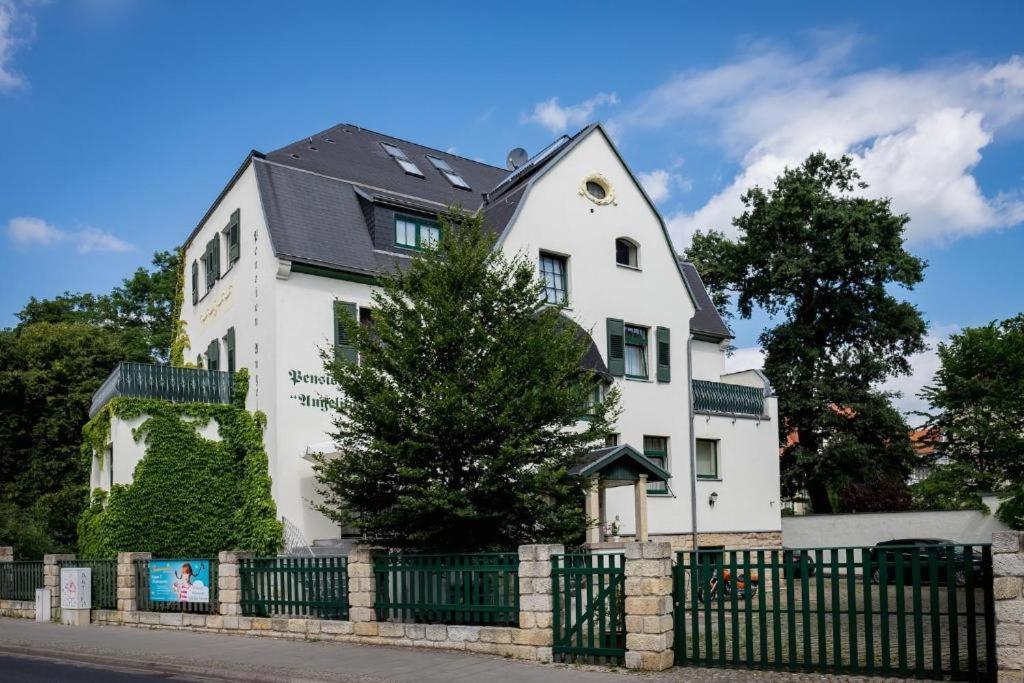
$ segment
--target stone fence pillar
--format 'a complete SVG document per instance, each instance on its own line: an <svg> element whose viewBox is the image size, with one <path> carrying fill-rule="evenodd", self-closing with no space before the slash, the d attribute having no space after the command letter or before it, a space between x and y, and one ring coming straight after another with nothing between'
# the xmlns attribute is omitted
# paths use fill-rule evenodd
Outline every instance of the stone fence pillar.
<svg viewBox="0 0 1024 683"><path fill-rule="evenodd" d="M628 669L651 671L663 671L674 665L673 636L672 549L669 542L629 543L625 544L625 610L626 644L625 664Z"/></svg>
<svg viewBox="0 0 1024 683"><path fill-rule="evenodd" d="M357 545L352 547L348 556L349 604L349 617L356 635L378 636L378 627L374 605L376 600L374 572L374 553L383 552L382 548L364 545Z"/></svg>
<svg viewBox="0 0 1024 683"><path fill-rule="evenodd" d="M992 539L995 610L995 633L999 681L1021 683L1024 679L1024 532L1009 531L993 533Z"/></svg>
<svg viewBox="0 0 1024 683"><path fill-rule="evenodd" d="M137 611L138 604L137 600L138 590L134 565L136 560L147 560L152 558L152 553L136 552L119 552L117 556L117 609L122 612L133 612Z"/></svg>
<svg viewBox="0 0 1024 683"><path fill-rule="evenodd" d="M520 601L519 630L513 634L513 644L537 646L538 650L537 660L551 663L553 639L552 555L565 553L564 546L560 544L534 544L518 546L519 565L518 576Z"/></svg>
<svg viewBox="0 0 1024 683"><path fill-rule="evenodd" d="M60 599L61 594L60 577L60 561L72 561L76 559L76 554L45 554L43 559L44 587L48 589L50 593L50 611L49 620L60 620Z"/></svg>
<svg viewBox="0 0 1024 683"><path fill-rule="evenodd" d="M253 558L256 554L246 551L221 551L218 555L217 581L218 593L219 613L224 616L238 616L242 614L241 604L240 560Z"/></svg>
<svg viewBox="0 0 1024 683"><path fill-rule="evenodd" d="M12 546L0 546L0 563L7 562L13 562L14 558L14 552Z"/></svg>

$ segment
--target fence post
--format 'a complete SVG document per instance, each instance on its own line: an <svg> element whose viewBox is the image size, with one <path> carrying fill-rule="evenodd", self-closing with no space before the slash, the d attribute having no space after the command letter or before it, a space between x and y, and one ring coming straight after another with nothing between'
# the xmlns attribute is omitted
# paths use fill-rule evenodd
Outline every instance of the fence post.
<svg viewBox="0 0 1024 683"><path fill-rule="evenodd" d="M993 590L995 601L995 634L999 681L1018 682L1024 681L1024 593L1024 532L1007 531L993 533L992 540Z"/></svg>
<svg viewBox="0 0 1024 683"><path fill-rule="evenodd" d="M669 542L630 542L625 545L625 610L626 644L625 663L627 668L648 671L663 671L674 665L673 643L672 550Z"/></svg>
<svg viewBox="0 0 1024 683"><path fill-rule="evenodd" d="M241 603L241 587L239 566L240 560L252 558L256 555L250 551L221 551L218 556L218 604L219 614L226 616L238 616L242 614Z"/></svg>
<svg viewBox="0 0 1024 683"><path fill-rule="evenodd" d="M120 612L136 612L138 603L137 598L138 587L136 583L135 560L148 560L152 558L152 553L134 552L119 552L117 556L117 607Z"/></svg>
<svg viewBox="0 0 1024 683"><path fill-rule="evenodd" d="M538 646L537 657L538 661L548 663L552 662L553 628L552 570L551 556L565 553L564 544L535 544L518 546L519 566L518 570L519 598L519 632L513 636L513 643Z"/></svg>
<svg viewBox="0 0 1024 683"><path fill-rule="evenodd" d="M50 593L50 611L49 620L60 620L60 561L72 561L76 559L76 554L45 554L43 559L44 565L43 569L44 581L44 588L48 589Z"/></svg>
<svg viewBox="0 0 1024 683"><path fill-rule="evenodd" d="M365 545L357 545L352 547L349 553L347 566L349 581L349 617L353 624L354 634L359 635L378 636L378 627L374 605L376 600L374 571L374 555L384 549Z"/></svg>

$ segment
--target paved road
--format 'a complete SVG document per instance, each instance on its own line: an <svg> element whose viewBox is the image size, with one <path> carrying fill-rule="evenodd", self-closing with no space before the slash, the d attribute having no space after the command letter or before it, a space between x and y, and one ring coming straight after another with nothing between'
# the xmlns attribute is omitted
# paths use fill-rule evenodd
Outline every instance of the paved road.
<svg viewBox="0 0 1024 683"><path fill-rule="evenodd" d="M823 680L819 675L680 668L654 675L640 675L617 670L539 664L483 655L405 647L390 647L330 642L313 642L110 626L73 627L0 617L0 680L51 681L142 681L160 679L292 683L329 681L453 683L477 682L574 683L642 683L646 681L767 681L788 683ZM5 662L12 661L12 670L24 672L24 678L9 678ZM52 661L24 661L25 655L64 660L60 664ZM72 662L103 667L96 678L97 670L74 666ZM828 675L829 680L865 680Z"/></svg>
<svg viewBox="0 0 1024 683"><path fill-rule="evenodd" d="M171 677L159 674L134 672L128 669L115 668L32 657L0 655L0 679L8 683L51 683L58 681L65 683L140 683L171 680L184 681L194 679Z"/></svg>

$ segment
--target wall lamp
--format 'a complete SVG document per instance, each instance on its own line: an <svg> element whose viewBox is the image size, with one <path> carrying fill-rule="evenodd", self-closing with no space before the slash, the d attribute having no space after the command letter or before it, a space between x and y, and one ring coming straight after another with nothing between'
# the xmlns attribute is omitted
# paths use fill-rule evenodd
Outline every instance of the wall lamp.
<svg viewBox="0 0 1024 683"><path fill-rule="evenodd" d="M709 506L714 507L717 501L718 497L717 492L712 492L709 497L708 502Z"/></svg>

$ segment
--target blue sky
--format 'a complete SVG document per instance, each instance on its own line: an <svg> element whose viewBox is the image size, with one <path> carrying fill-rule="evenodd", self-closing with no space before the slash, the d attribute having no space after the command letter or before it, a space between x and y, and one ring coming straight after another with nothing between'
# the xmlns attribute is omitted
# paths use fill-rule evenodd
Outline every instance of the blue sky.
<svg viewBox="0 0 1024 683"><path fill-rule="evenodd" d="M491 11L466 3L188 3L117 0L0 0L0 264L7 276L0 297L0 325L9 324L28 296L51 296L66 290L105 291L158 250L172 248L186 236L251 147L267 151L345 120L500 165L511 146L537 151L553 137L594 120L606 121L627 160L655 197L680 249L696 227L728 228L742 188L771 178L815 149L854 154L874 194L887 195L912 217L908 247L930 262L925 282L906 296L924 310L934 342L960 327L1012 315L1024 309L1020 274L1024 245L1024 80L1024 2L730 3L724 8L676 3L508 3ZM738 365L754 362L762 318L735 322ZM934 353L915 358L916 376L892 384L911 395L934 368Z"/></svg>

